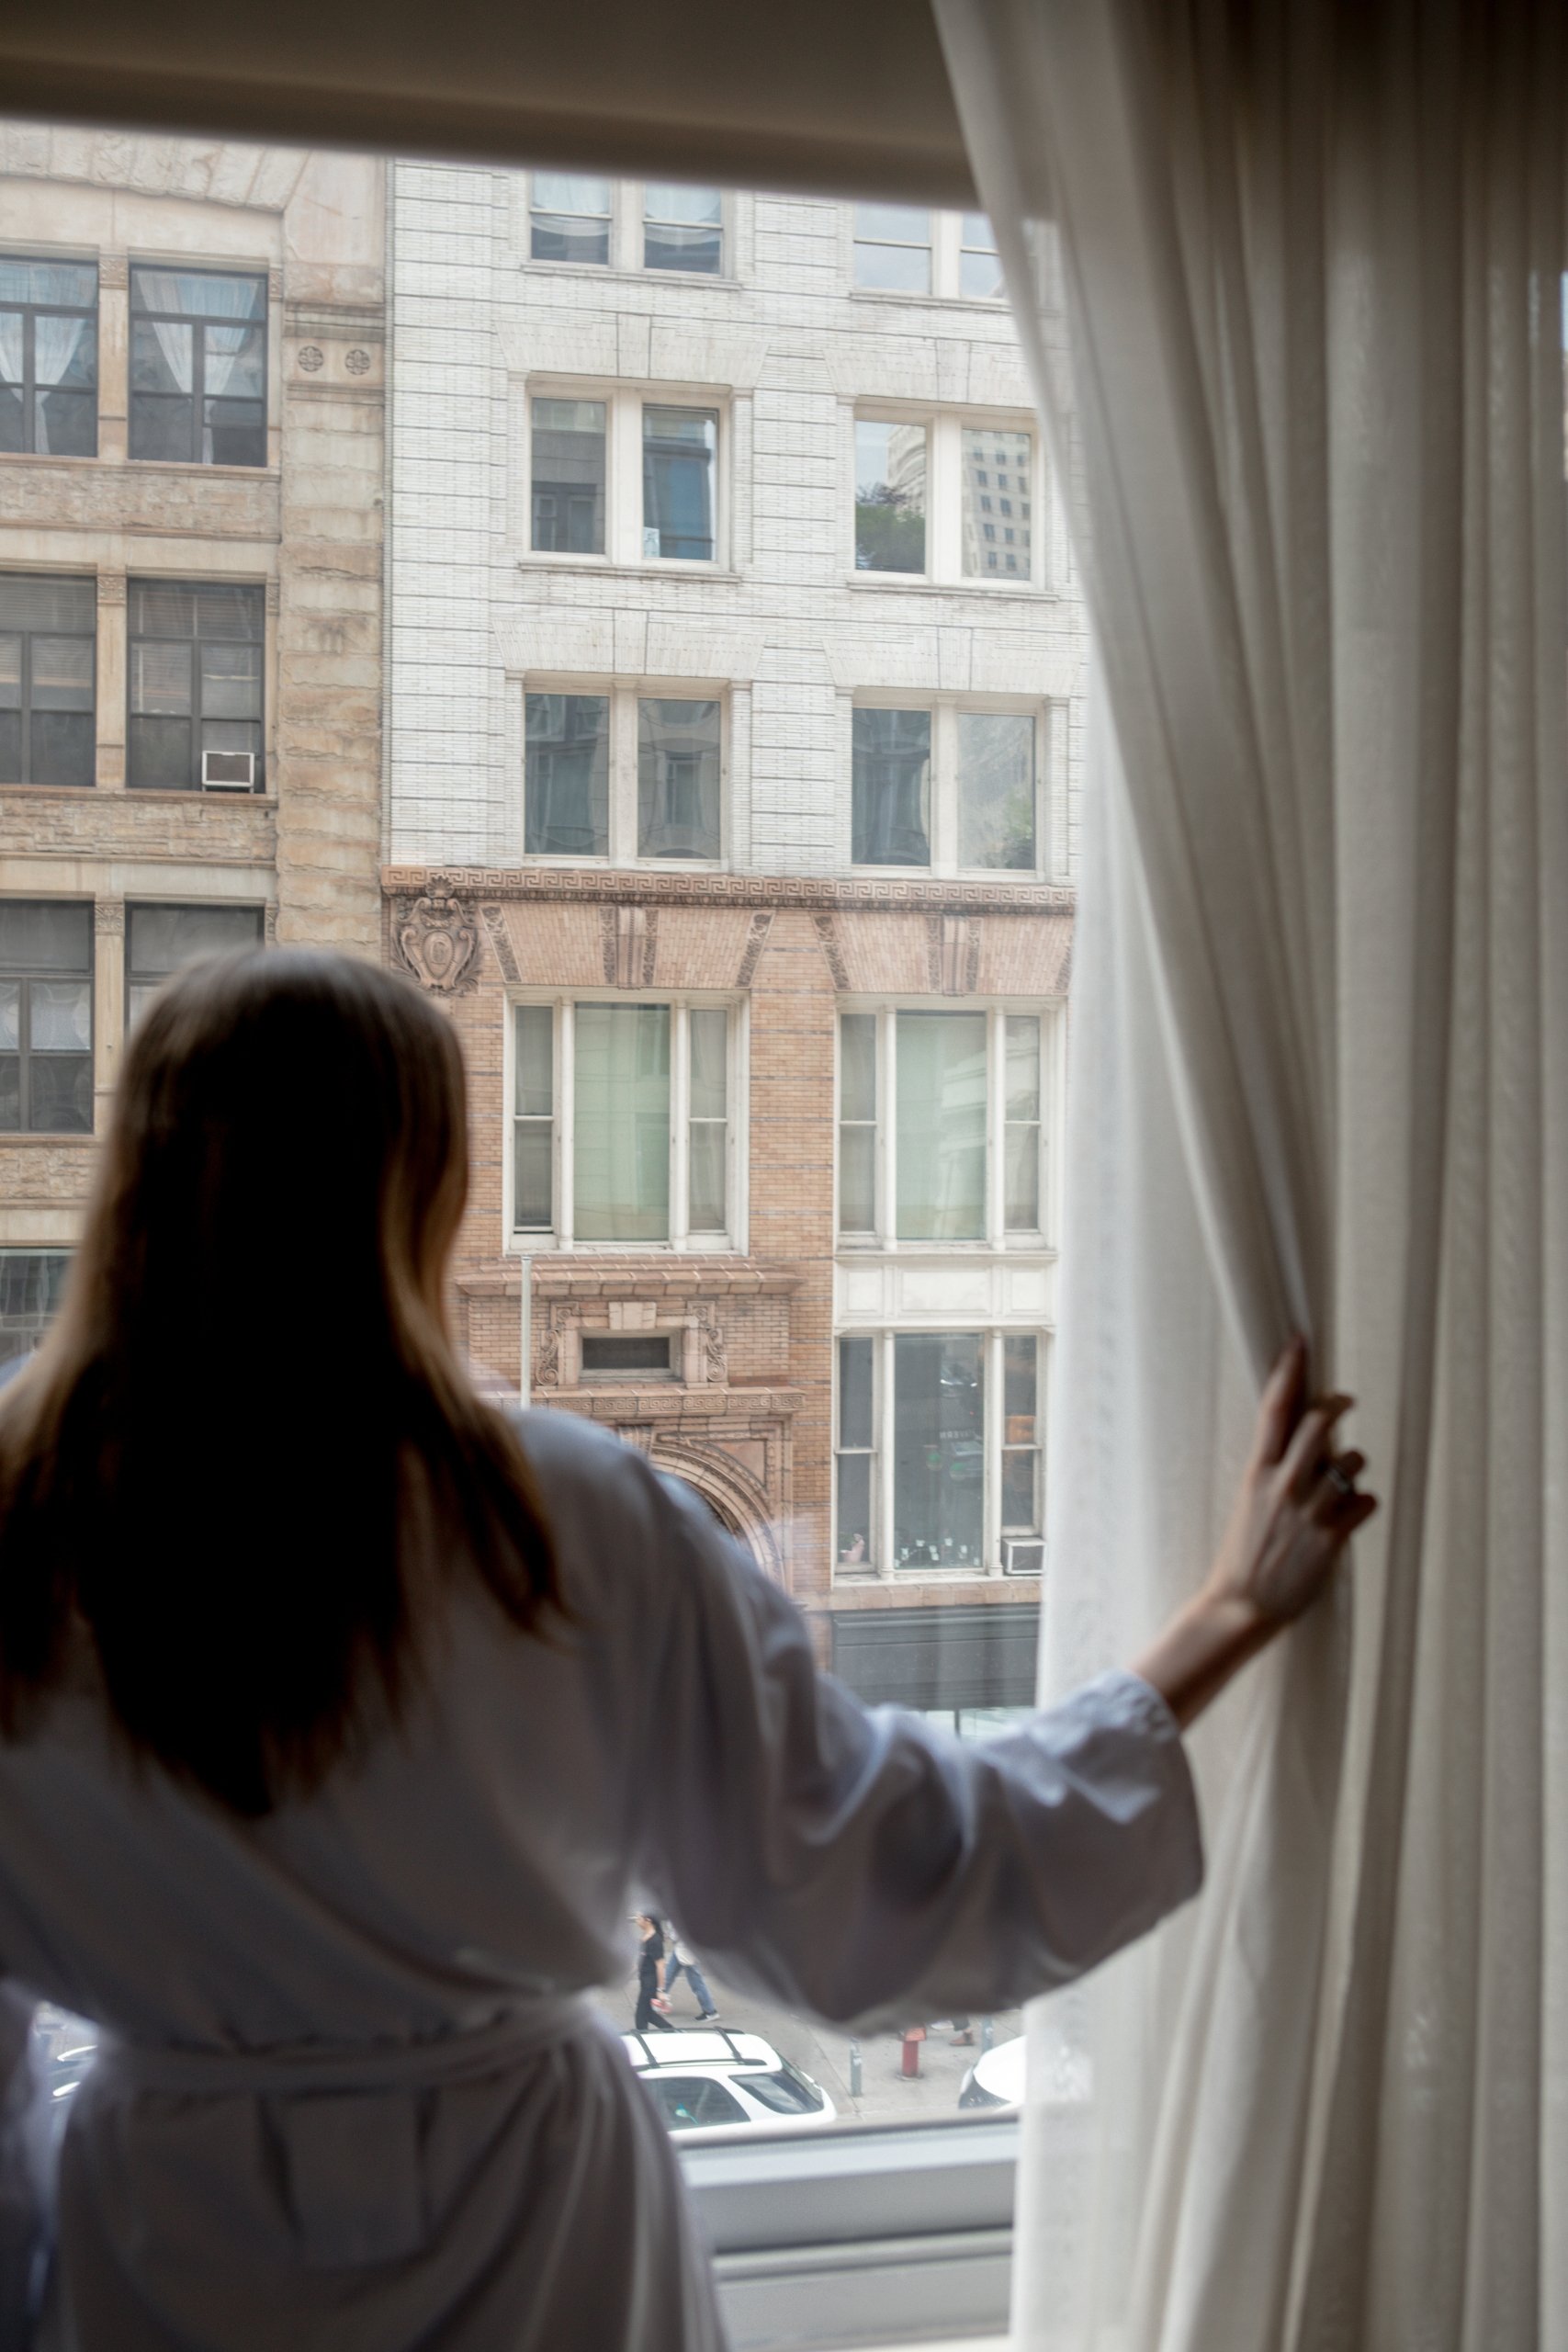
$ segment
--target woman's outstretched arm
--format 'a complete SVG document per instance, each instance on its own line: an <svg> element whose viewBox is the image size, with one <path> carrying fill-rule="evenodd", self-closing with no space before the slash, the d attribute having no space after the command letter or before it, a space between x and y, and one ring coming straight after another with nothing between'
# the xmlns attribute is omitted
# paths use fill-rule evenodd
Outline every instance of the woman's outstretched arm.
<svg viewBox="0 0 1568 2352"><path fill-rule="evenodd" d="M1203 1585L1134 1663L1133 1670L1157 1690L1185 1729L1240 1669L1320 1595L1349 1539L1377 1509L1377 1499L1356 1489L1365 1459L1359 1452L1331 1453L1332 1431L1354 1399L1342 1394L1308 1397L1306 1344L1298 1338L1279 1358L1260 1405L1253 1446L1220 1551Z"/></svg>

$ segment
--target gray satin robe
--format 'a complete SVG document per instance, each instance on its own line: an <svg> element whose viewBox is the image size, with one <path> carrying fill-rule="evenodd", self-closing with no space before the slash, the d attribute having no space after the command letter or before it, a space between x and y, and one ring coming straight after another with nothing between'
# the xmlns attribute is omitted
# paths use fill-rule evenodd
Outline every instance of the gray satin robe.
<svg viewBox="0 0 1568 2352"><path fill-rule="evenodd" d="M423 1699L404 1725L312 1799L247 1826L111 1753L90 1696L63 1698L27 1744L0 1747L0 1965L13 1991L0 2016L0 2064L21 2051L15 1987L96 2019L109 2039L73 2107L60 2168L56 2262L40 2345L91 2352L708 2352L723 2340L665 2128L582 1991L626 1973L630 1901L647 1888L729 1983L837 2021L999 2009L1073 1977L1142 1933L1198 1887L1202 1867L1194 1795L1176 1724L1156 1695L1131 1674L1111 1674L1004 1738L963 1747L907 1713L868 1710L815 1667L802 1620L694 1502L652 1474L640 1456L569 1416L534 1413L521 1426L549 1510L576 1625L546 1640L518 1636L479 1596L455 1607ZM0 2182L0 2250L17 2244L18 2168ZM0 2123L0 2168L22 2141ZM6 2288L17 2302L20 2256L8 2252Z"/></svg>

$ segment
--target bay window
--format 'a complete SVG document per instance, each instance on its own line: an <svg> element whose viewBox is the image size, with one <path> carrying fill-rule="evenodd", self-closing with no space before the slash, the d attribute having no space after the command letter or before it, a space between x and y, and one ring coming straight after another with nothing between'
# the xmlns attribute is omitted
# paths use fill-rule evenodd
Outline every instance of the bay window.
<svg viewBox="0 0 1568 2352"><path fill-rule="evenodd" d="M851 723L850 852L855 865L917 867L937 874L1041 873L1047 837L1043 797L1049 715L1038 707L1004 709L943 702L923 707L855 706Z"/></svg>
<svg viewBox="0 0 1568 2352"><path fill-rule="evenodd" d="M845 1012L840 1017L838 1225L840 1240L866 1245L1040 1242L1043 1225L1045 1055L1050 1044L1049 1022L1041 1012L992 1008L958 1011L885 1009Z"/></svg>
<svg viewBox="0 0 1568 2352"><path fill-rule="evenodd" d="M1045 518L1043 460L1032 425L1022 418L865 403L854 416L854 570L857 575L886 572L948 585L992 589L1041 590L1051 585Z"/></svg>
<svg viewBox="0 0 1568 2352"><path fill-rule="evenodd" d="M713 566L721 560L725 525L721 477L724 413L715 397L669 393L656 397L638 388L576 385L535 388L528 398L529 549L534 555L623 565Z"/></svg>
<svg viewBox="0 0 1568 2352"><path fill-rule="evenodd" d="M513 1008L512 1227L520 1236L547 1237L557 1245L709 1249L728 1245L738 1231L738 1020L728 1005L624 997L516 1003Z"/></svg>
<svg viewBox="0 0 1568 2352"><path fill-rule="evenodd" d="M723 848L724 705L713 693L640 694L626 688L583 693L529 687L525 695L524 850L528 856L635 862L716 861Z"/></svg>
<svg viewBox="0 0 1568 2352"><path fill-rule="evenodd" d="M837 1351L835 1528L834 1555L838 1576L949 1573L963 1577L1038 1574L1043 1562L1042 1340L1035 1330L894 1330L840 1337Z"/></svg>

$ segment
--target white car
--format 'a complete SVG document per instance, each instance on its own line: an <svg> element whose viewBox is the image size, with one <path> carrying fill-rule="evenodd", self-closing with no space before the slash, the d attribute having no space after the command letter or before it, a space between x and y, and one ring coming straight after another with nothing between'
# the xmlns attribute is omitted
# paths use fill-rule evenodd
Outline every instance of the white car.
<svg viewBox="0 0 1568 2352"><path fill-rule="evenodd" d="M829 2095L760 2035L711 2029L621 2036L629 2058L671 2131L814 2129L835 2120L837 2110Z"/></svg>
<svg viewBox="0 0 1568 2352"><path fill-rule="evenodd" d="M962 2078L958 2105L965 2109L1016 2109L1023 2104L1025 2093L1027 2039L1021 2035L1004 2041L981 2055ZM1092 2064L1088 2054L1059 2039L1044 2039L1037 2057L1044 2075L1034 2089L1037 2102L1058 2107L1081 2107L1092 2097Z"/></svg>

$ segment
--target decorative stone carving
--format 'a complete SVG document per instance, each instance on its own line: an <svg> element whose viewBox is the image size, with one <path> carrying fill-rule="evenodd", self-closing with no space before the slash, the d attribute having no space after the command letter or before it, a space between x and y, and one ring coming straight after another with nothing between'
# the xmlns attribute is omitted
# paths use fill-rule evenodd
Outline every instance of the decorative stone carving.
<svg viewBox="0 0 1568 2352"><path fill-rule="evenodd" d="M265 608L267 615L276 616L280 612L280 582L276 579L270 579L265 582Z"/></svg>
<svg viewBox="0 0 1568 2352"><path fill-rule="evenodd" d="M657 945L657 910L638 904L601 908L601 930L603 967L606 982L622 989L645 988L653 985Z"/></svg>
<svg viewBox="0 0 1568 2352"><path fill-rule="evenodd" d="M503 911L499 905L491 903L481 907L480 911L488 937L504 978L514 985L520 983L522 976L505 925Z"/></svg>
<svg viewBox="0 0 1568 2352"><path fill-rule="evenodd" d="M980 927L978 918L946 913L927 918L928 977L931 990L951 997L973 992L977 979L980 945Z"/></svg>
<svg viewBox="0 0 1568 2352"><path fill-rule="evenodd" d="M837 992L848 991L850 985L849 977L839 937L835 918L832 913L820 912L814 916L814 925Z"/></svg>
<svg viewBox="0 0 1568 2352"><path fill-rule="evenodd" d="M743 989L750 987L772 927L773 918L772 910L757 910L750 915L745 944L737 977L737 987Z"/></svg>
<svg viewBox="0 0 1568 2352"><path fill-rule="evenodd" d="M368 373L372 364L369 354L362 348L355 347L347 353L344 363L347 373L357 378Z"/></svg>
<svg viewBox="0 0 1568 2352"><path fill-rule="evenodd" d="M129 283L128 257L127 254L100 252L98 259L98 282L100 290L126 290Z"/></svg>
<svg viewBox="0 0 1568 2352"><path fill-rule="evenodd" d="M312 374L320 370L324 363L324 354L319 345L308 343L299 351L298 363L302 371Z"/></svg>
<svg viewBox="0 0 1568 2352"><path fill-rule="evenodd" d="M709 1309L705 1319L703 1336L706 1381L711 1385L726 1385L728 1382L727 1343L724 1329Z"/></svg>
<svg viewBox="0 0 1568 2352"><path fill-rule="evenodd" d="M539 1332L536 1348L533 1373L534 1385L540 1387L554 1387L559 1383L560 1331L558 1311L552 1309L546 1324Z"/></svg>
<svg viewBox="0 0 1568 2352"><path fill-rule="evenodd" d="M123 572L99 571L96 582L97 602L100 607L124 605L127 599L127 575Z"/></svg>
<svg viewBox="0 0 1568 2352"><path fill-rule="evenodd" d="M417 899L394 927L394 943L400 962L426 990L443 997L463 992L476 982L479 933L471 915L455 894L448 876L433 875L428 891Z"/></svg>
<svg viewBox="0 0 1568 2352"><path fill-rule="evenodd" d="M644 905L715 906L902 913L933 911L1021 915L1073 913L1077 901L1072 887L1001 879L984 883L952 880L873 880L706 872L700 874L647 872L637 876L636 888ZM462 891L502 901L614 903L629 885L624 873L583 869L476 867L456 871L449 878ZM428 876L424 867L396 865L383 869L382 887L393 895L422 889ZM0 473L0 491L9 478Z"/></svg>
<svg viewBox="0 0 1568 2352"><path fill-rule="evenodd" d="M122 899L100 897L95 900L95 932L100 937L116 937L124 935L126 922L125 903Z"/></svg>

